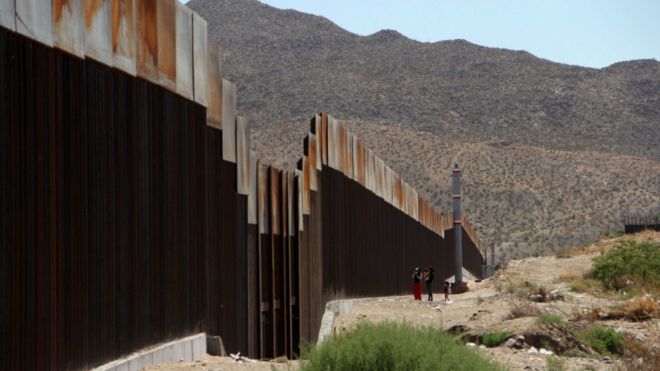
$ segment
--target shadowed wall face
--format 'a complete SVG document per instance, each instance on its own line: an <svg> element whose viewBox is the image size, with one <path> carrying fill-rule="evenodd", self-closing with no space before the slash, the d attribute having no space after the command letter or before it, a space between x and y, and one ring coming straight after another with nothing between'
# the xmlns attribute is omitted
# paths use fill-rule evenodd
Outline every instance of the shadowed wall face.
<svg viewBox="0 0 660 371"><path fill-rule="evenodd" d="M0 279L0 334L0 369L74 369L91 367L145 346L202 331L205 313L205 191L204 168L206 112L203 107L149 83L90 60L82 60L0 28L0 170Z"/></svg>

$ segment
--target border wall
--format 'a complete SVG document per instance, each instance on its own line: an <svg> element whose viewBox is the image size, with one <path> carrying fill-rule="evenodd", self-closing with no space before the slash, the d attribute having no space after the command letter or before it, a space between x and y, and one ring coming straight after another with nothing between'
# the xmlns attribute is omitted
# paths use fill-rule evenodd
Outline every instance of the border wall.
<svg viewBox="0 0 660 371"><path fill-rule="evenodd" d="M287 171L264 164L250 148L248 121L236 114L236 88L222 77L222 49L207 40L206 21L176 0L128 0L106 1L12 0L0 3L0 255L0 369L77 369L94 367L143 348L201 332L221 336L227 350L262 358L298 354L300 341L315 342L326 301L340 298L409 293L412 267L434 265L438 279L453 275L453 215L438 212L340 122L324 112L313 117L296 171ZM463 266L476 276L481 276L482 255L476 233L463 219Z"/></svg>

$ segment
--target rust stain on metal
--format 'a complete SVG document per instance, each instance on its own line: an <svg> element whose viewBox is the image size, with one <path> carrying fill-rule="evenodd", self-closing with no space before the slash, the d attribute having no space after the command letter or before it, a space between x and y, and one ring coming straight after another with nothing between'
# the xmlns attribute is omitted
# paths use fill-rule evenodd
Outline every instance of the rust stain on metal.
<svg viewBox="0 0 660 371"><path fill-rule="evenodd" d="M316 146L317 140L317 136L313 134L309 133L306 141L307 145L307 151L308 161L310 168L310 189L316 191L317 189L317 168L316 164L317 154L317 150Z"/></svg>
<svg viewBox="0 0 660 371"><path fill-rule="evenodd" d="M322 115L320 138L321 146L320 151L321 149L322 165L328 166L328 114L325 112L323 112Z"/></svg>
<svg viewBox="0 0 660 371"><path fill-rule="evenodd" d="M348 138L347 139L348 134L346 126L344 122L338 122L337 152L339 156L338 157L338 165L340 170L346 175L348 174L348 160L347 162L348 154L348 150L347 146Z"/></svg>
<svg viewBox="0 0 660 371"><path fill-rule="evenodd" d="M113 5L110 1L88 0L84 0L84 45L85 55L107 65L114 66L114 61L112 47L112 17Z"/></svg>
<svg viewBox="0 0 660 371"><path fill-rule="evenodd" d="M298 227L298 231L304 231L303 212L303 191L304 187L303 180L303 172L297 169L294 171L295 181L297 188L297 195L298 199L297 206Z"/></svg>
<svg viewBox="0 0 660 371"><path fill-rule="evenodd" d="M54 45L59 48L79 57L84 57L84 42L83 11L82 0L53 0L52 7L53 5Z"/></svg>
<svg viewBox="0 0 660 371"><path fill-rule="evenodd" d="M135 30L135 4L133 0L114 0L112 3L112 21L111 32L112 36L111 40L113 59L113 66L129 74L136 75L136 66L135 55L136 51Z"/></svg>
<svg viewBox="0 0 660 371"><path fill-rule="evenodd" d="M178 1L175 1L176 5L176 92L190 100L194 100L193 81L193 45L192 22L192 10Z"/></svg>
<svg viewBox="0 0 660 371"><path fill-rule="evenodd" d="M281 224L282 220L281 215L281 190L280 192L281 180L280 181L281 172L277 168L271 167L269 168L270 184L270 217L271 233L274 235L281 235Z"/></svg>
<svg viewBox="0 0 660 371"><path fill-rule="evenodd" d="M136 2L136 41L137 49L136 58L137 72L139 76L155 83L159 82L158 73L158 43L157 10L158 0L142 0Z"/></svg>
<svg viewBox="0 0 660 371"><path fill-rule="evenodd" d="M354 166L354 143L355 137L352 133L348 132L347 139L347 172L348 172L347 176L352 179L356 178L355 177Z"/></svg>
<svg viewBox="0 0 660 371"><path fill-rule="evenodd" d="M322 156L321 154L323 146L322 143L322 114L317 114L313 123L314 127L313 133L315 134L316 142L316 147L315 166L318 171L322 171Z"/></svg>
<svg viewBox="0 0 660 371"><path fill-rule="evenodd" d="M157 0L157 57L159 80L161 85L175 92L176 92L176 58L176 3L179 1L173 0Z"/></svg>
<svg viewBox="0 0 660 371"><path fill-rule="evenodd" d="M208 60L208 76L206 84L207 84L208 95L207 104L207 121L209 125L222 130L223 100L223 90L222 67L221 56L222 54L220 46L212 42L208 42L207 52Z"/></svg>
<svg viewBox="0 0 660 371"><path fill-rule="evenodd" d="M310 214L311 192L310 187L310 169L307 156L303 156L302 160L303 182L303 201L303 214L308 215Z"/></svg>
<svg viewBox="0 0 660 371"><path fill-rule="evenodd" d="M208 55L207 22L201 17L193 12L193 65L194 87L194 98L196 102L204 106L207 106L208 96L208 84L209 76Z"/></svg>
<svg viewBox="0 0 660 371"><path fill-rule="evenodd" d="M365 160L366 162L365 153L365 149L362 142L359 138L355 141L356 150L355 157L356 155L357 178L358 182L364 187L366 187L365 175Z"/></svg>

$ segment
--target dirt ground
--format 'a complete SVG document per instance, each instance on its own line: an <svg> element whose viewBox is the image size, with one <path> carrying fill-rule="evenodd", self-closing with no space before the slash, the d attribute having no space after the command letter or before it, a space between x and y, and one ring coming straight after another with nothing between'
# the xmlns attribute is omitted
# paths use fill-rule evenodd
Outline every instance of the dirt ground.
<svg viewBox="0 0 660 371"><path fill-rule="evenodd" d="M295 371L299 370L298 361L288 361L284 359L276 361L256 361L252 360L247 362L237 362L229 357L221 357L211 356L207 354L202 360L198 360L194 362L183 362L157 365L144 369L150 371L181 371L185 370L212 371L222 371L227 370L238 371L242 370L249 371Z"/></svg>
<svg viewBox="0 0 660 371"><path fill-rule="evenodd" d="M493 277L480 282L468 281L470 291L457 295L451 295L449 303L443 300L443 294L439 292L434 293L435 301L414 301L412 295L368 299L356 305L351 313L339 315L335 320L333 331L337 333L348 330L363 321L377 322L382 321L403 322L418 326L429 326L446 330L462 326L464 339L470 340L491 331L505 331L511 335L525 334L533 337L537 331L543 332L545 328L536 324L536 317L530 316L512 318L511 311L519 304L530 306L542 312L556 314L568 320L580 313L585 313L597 308L611 308L624 301L615 297L598 297L588 294L571 292L566 277L580 277L591 268L593 259L620 240L632 237L604 240L587 247L569 258L539 257L511 261ZM148 369L157 371L197 370L298 370L299 366L296 360L288 363L268 362L237 363L230 358L206 356L201 362L160 365ZM512 370L547 370L546 355L530 351L530 346L526 344L519 349L502 346L491 348L470 344L485 355ZM642 336L646 344L654 346L660 351L660 324L656 318L645 322L633 322L622 320L596 321L599 326L608 327L633 336ZM567 370L616 370L630 368L621 361L593 354L588 357L561 357ZM564 299L537 303L520 297L518 291L526 287L545 287L548 292L555 290ZM660 241L660 232L636 235L635 239ZM567 339L555 339L556 332L549 332L550 340L560 343ZM441 290L441 280L437 285L437 290Z"/></svg>

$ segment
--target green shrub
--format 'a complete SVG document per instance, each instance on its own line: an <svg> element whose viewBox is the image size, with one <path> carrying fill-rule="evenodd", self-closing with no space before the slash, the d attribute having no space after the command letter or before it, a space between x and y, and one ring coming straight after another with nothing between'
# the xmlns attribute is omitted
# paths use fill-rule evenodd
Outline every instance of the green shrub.
<svg viewBox="0 0 660 371"><path fill-rule="evenodd" d="M536 323L540 325L547 324L555 324L560 325L565 323L564 319L560 316L555 314L549 314L545 313L547 314L543 314L537 318Z"/></svg>
<svg viewBox="0 0 660 371"><path fill-rule="evenodd" d="M616 247L594 261L592 276L602 282L605 287L613 289L620 289L625 287L627 279L633 281L636 285L656 287L660 286L660 243L628 241L619 243Z"/></svg>
<svg viewBox="0 0 660 371"><path fill-rule="evenodd" d="M429 328L418 328L403 324L387 323L374 324L366 322L359 324L356 328L333 337L322 344L303 353L301 370L402 370L486 370L503 368L484 359L476 351L464 346L445 332Z"/></svg>
<svg viewBox="0 0 660 371"><path fill-rule="evenodd" d="M623 355L623 348L624 338L623 334L618 333L612 329L600 327L593 327L579 333L579 336L595 350L601 354L619 355Z"/></svg>
<svg viewBox="0 0 660 371"><path fill-rule="evenodd" d="M579 349L575 348L570 348L562 353L563 356L568 357L587 358L589 357L589 354Z"/></svg>
<svg viewBox="0 0 660 371"><path fill-rule="evenodd" d="M557 356L551 356L546 358L546 366L548 371L562 371L566 369L565 360Z"/></svg>
<svg viewBox="0 0 660 371"><path fill-rule="evenodd" d="M508 333L504 332L490 332L486 334L485 334L483 338L483 344L488 347L494 347L498 346L504 342L508 337Z"/></svg>

